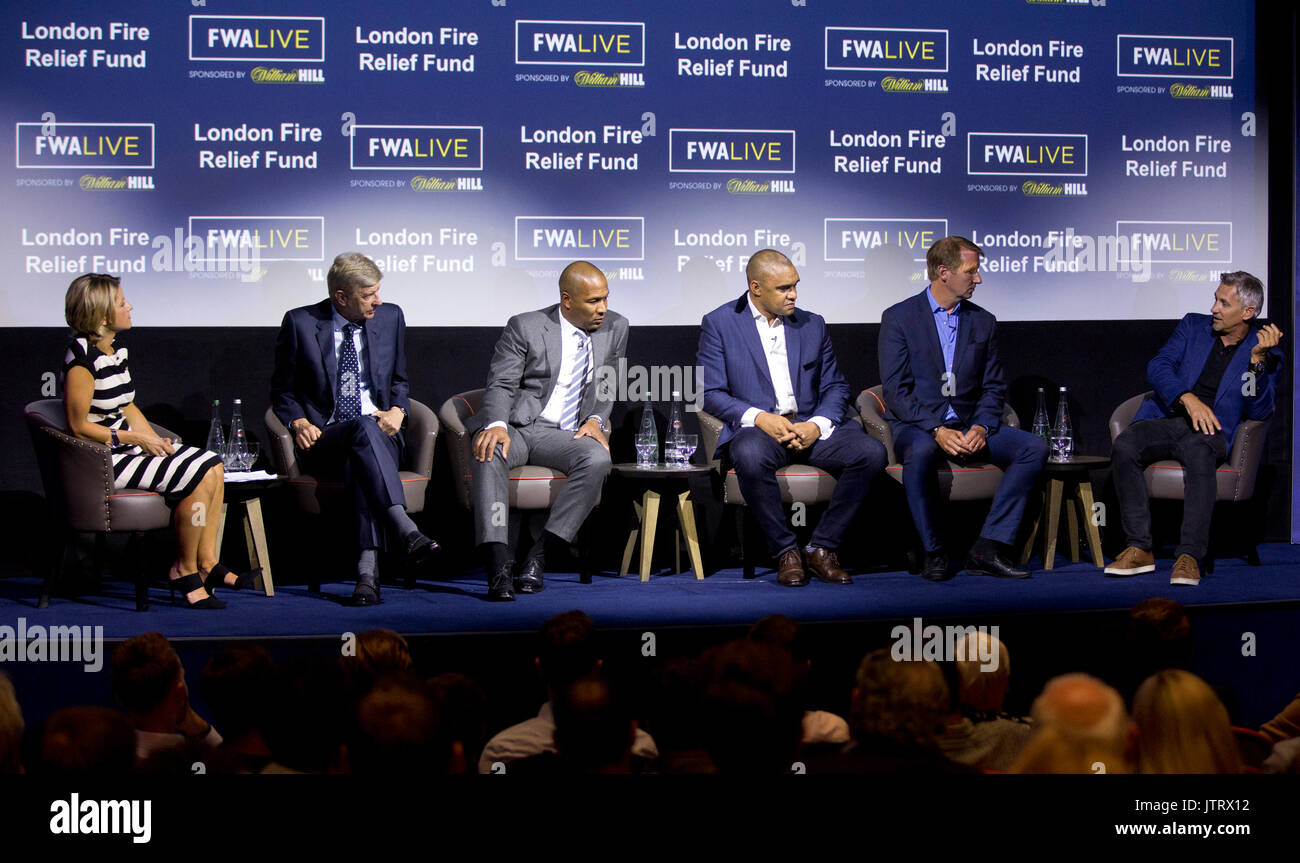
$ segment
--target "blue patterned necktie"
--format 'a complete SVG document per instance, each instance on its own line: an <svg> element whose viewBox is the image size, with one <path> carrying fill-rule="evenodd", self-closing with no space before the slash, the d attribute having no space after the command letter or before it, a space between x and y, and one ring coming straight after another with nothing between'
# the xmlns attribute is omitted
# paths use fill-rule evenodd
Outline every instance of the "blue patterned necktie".
<svg viewBox="0 0 1300 863"><path fill-rule="evenodd" d="M578 428L579 414L585 393L589 369L590 352L589 347L590 337L583 333L579 333L579 342L576 349L560 426L563 429L574 430Z"/></svg>
<svg viewBox="0 0 1300 863"><path fill-rule="evenodd" d="M358 358L352 335L354 330L359 329L356 325L349 323L342 328L343 336L338 358L335 422L349 421L359 417L361 410L359 391L359 369Z"/></svg>

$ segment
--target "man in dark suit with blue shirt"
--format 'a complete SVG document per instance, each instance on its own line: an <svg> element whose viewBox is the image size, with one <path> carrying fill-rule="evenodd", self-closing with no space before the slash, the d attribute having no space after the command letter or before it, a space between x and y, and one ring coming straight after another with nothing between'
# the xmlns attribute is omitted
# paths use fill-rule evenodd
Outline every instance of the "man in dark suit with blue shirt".
<svg viewBox="0 0 1300 863"><path fill-rule="evenodd" d="M1222 273L1210 315L1188 314L1147 368L1147 378L1154 392L1140 406L1132 422L1113 442L1112 472L1120 502L1127 547L1104 573L1120 577L1155 571L1144 470L1151 462L1174 458L1183 464L1185 478L1183 523L1170 584L1199 585L1200 563L1207 551L1210 522L1216 495L1216 467L1225 460L1241 420L1265 420L1274 409L1277 376L1284 356L1277 346L1283 334L1274 324L1260 325L1255 316L1263 305L1263 286L1257 278L1243 271Z"/></svg>
<svg viewBox="0 0 1300 863"><path fill-rule="evenodd" d="M1007 578L1027 578L1031 573L1014 567L1008 556L1029 497L1047 457L1046 443L1032 434L1000 425L1007 391L995 339L996 318L969 300L980 283L979 262L983 250L967 239L951 235L934 243L926 253L928 289L891 307L883 313L878 352L883 391L898 458L903 462L903 481L910 509L925 550L923 577L934 582L952 578L935 511L938 504L936 461L945 455L959 462L977 455L1005 470L980 535L967 557L965 569L970 573Z"/></svg>
<svg viewBox="0 0 1300 863"><path fill-rule="evenodd" d="M790 260L783 254L767 248L750 257L746 270L747 294L716 309L703 318L697 361L703 372L703 409L726 423L718 442L726 464L735 469L740 488L777 562L779 584L799 587L810 581L804 565L826 583L848 584L852 581L837 560L836 549L869 490L872 477L883 469L888 458L882 445L867 436L859 423L848 414L850 390L838 367L823 317L795 308L799 275ZM801 551L784 512L775 472L797 458L838 476L835 490L807 548Z"/></svg>
<svg viewBox="0 0 1300 863"><path fill-rule="evenodd" d="M284 317L277 340L270 402L277 417L293 432L298 460L306 473L343 481L353 494L360 552L357 583L351 602L357 606L380 603L376 564L385 524L393 528L409 558L420 563L438 549L437 543L422 534L408 516L398 470L403 444L401 429L410 407L404 355L405 323L401 308L378 299L382 273L370 259L356 252L336 256L326 278L330 297L319 303L290 310Z"/></svg>

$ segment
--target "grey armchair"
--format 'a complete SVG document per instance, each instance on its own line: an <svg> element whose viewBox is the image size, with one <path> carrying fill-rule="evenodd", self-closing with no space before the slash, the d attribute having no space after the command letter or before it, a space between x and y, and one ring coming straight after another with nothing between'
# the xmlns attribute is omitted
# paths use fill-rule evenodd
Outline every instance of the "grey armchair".
<svg viewBox="0 0 1300 863"><path fill-rule="evenodd" d="M1263 454L1265 440L1270 420L1244 420L1239 424L1227 460L1216 470L1216 502L1245 502L1253 497L1257 477ZM1144 472L1148 494L1153 499L1183 500L1185 485L1184 468L1177 460L1161 460L1150 465ZM1128 427L1141 404L1152 392L1148 391L1125 400L1115 409L1109 420L1109 429L1112 442ZM1251 565L1260 565L1257 549L1252 541L1247 550L1246 558ZM1213 556L1207 560L1207 571L1213 571Z"/></svg>
<svg viewBox="0 0 1300 863"><path fill-rule="evenodd" d="M404 424L405 446L399 472L408 513L418 513L424 509L427 489L432 472L437 437L440 427L439 420L430 408L417 400L410 399L408 416ZM293 435L269 407L264 418L270 441L272 462L278 474L286 477L298 509L311 515L318 515L335 500L346 494L342 483L322 481L303 471L297 461ZM319 575L314 568L309 571L309 589L319 591ZM408 586L411 579L408 573Z"/></svg>
<svg viewBox="0 0 1300 863"><path fill-rule="evenodd" d="M146 533L170 528L173 511L161 494L142 490L114 489L111 452L109 446L77 438L68 428L63 399L45 399L28 403L25 413L48 503L66 533L93 533L97 535L97 556L104 536L114 532L128 533L127 557L134 575L137 611L146 611L148 578L143 568L142 543ZM37 608L47 608L54 584L63 574L64 553L46 571ZM157 435L167 438L178 437L172 431L151 422Z"/></svg>
<svg viewBox="0 0 1300 863"><path fill-rule="evenodd" d="M483 388L454 394L444 402L439 411L452 468L454 489L458 500L466 510L472 510L472 436L466 428L466 422L482 408ZM507 502L512 514L522 511L540 511L549 509L568 479L564 473L550 468L532 465L524 465L510 470ZM589 554L581 553L582 572L580 576L582 583L590 583Z"/></svg>
<svg viewBox="0 0 1300 863"><path fill-rule="evenodd" d="M836 485L834 476L814 466L795 463L778 470L776 476L783 504L798 502L808 505L821 504L829 501ZM733 468L724 472L716 449L725 423L702 410L697 413L705 457L720 479L722 503L726 506L747 506ZM759 527L745 509L741 541L744 578L755 578L756 559L761 553L761 545L753 541Z"/></svg>

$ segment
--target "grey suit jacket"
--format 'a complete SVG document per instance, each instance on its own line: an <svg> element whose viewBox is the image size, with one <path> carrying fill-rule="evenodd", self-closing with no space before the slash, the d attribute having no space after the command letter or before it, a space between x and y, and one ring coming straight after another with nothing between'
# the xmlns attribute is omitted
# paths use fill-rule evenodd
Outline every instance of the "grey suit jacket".
<svg viewBox="0 0 1300 863"><path fill-rule="evenodd" d="M561 371L562 352L559 304L544 309L515 315L509 321L494 350L481 412L474 417L476 430L498 421L523 427L534 422L546 406ZM625 317L608 310L601 327L590 335L596 372L592 384L588 387L581 410L581 417L599 416L603 427L607 428L616 394L599 385L602 378L602 367L616 368L626 351L628 323Z"/></svg>

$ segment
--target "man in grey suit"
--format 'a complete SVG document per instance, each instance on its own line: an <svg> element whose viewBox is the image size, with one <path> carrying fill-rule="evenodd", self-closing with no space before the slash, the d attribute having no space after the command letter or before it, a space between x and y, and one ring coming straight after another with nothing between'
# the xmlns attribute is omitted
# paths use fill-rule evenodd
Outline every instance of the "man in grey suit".
<svg viewBox="0 0 1300 863"><path fill-rule="evenodd" d="M628 320L607 309L609 290L603 273L591 263L579 260L566 267L559 277L560 302L552 307L512 316L495 348L481 412L474 418L477 428L471 465L475 516L475 540L487 556L489 600L513 601L515 591L532 594L543 589L545 545L571 544L596 501L611 464L607 437L613 400L602 396L595 382L597 368L616 365L626 352ZM568 477L551 508L544 531L529 551L518 577L514 577L514 556L508 548L507 513L509 470L529 463L563 471Z"/></svg>

